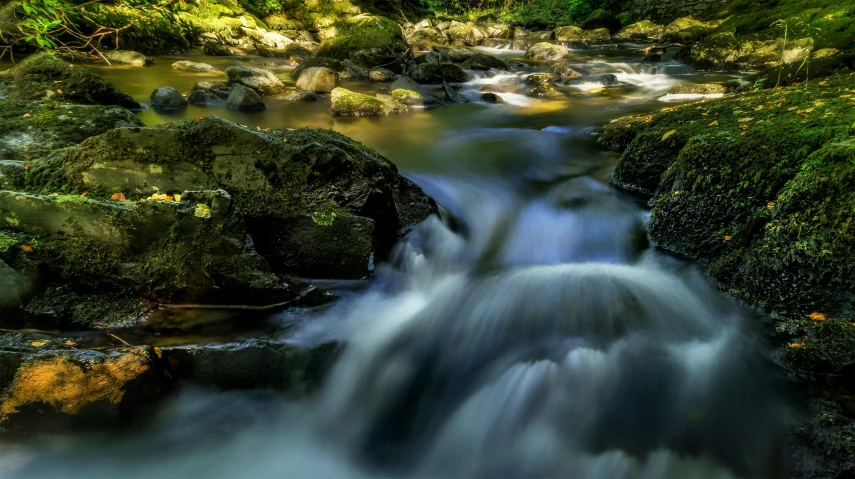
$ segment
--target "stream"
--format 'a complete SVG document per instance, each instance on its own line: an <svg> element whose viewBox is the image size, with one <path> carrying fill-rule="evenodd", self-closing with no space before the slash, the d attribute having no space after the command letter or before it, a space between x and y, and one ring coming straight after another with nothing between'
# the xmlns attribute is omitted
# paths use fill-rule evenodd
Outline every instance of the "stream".
<svg viewBox="0 0 855 479"><path fill-rule="evenodd" d="M0 447L0 477L36 479L47 478L549 478L599 479L786 478L786 436L794 407L785 399L784 378L751 325L758 315L716 291L696 265L658 251L647 241L643 204L608 185L618 154L599 146L591 134L595 126L626 114L650 112L699 98L667 96L672 85L738 79L738 75L696 72L667 58L660 64L644 64L633 51L640 45L624 44L620 48L576 50L570 66L589 76L613 72L621 84L607 89L588 80L559 88L565 97L547 100L502 93L505 102L496 106L480 101L480 89L518 73L472 72L461 92L471 103L376 118L332 118L328 98L315 103L293 103L266 97L267 110L253 114L191 106L175 116L144 110L138 114L147 125L212 114L261 128L332 128L383 153L441 205L442 218L432 217L412 230L369 281L321 283L343 299L326 309L291 309L262 319L261 334L310 347L331 340L348 344L319 392L299 401L261 392L183 391L134 431L71 434ZM93 66L94 71L144 103L156 87L171 85L184 92L199 80L219 79L218 75L180 72L169 68L173 61L188 59L224 67L235 63L258 66L271 60L258 57L207 57L193 55L156 58L153 68ZM224 341L260 333L219 329L192 337L192 341ZM345 89L379 93L383 84L343 82ZM481 49L509 60L523 61L521 51ZM151 344L182 343L189 338L160 338ZM525 72L544 70L548 65L526 62Z"/></svg>

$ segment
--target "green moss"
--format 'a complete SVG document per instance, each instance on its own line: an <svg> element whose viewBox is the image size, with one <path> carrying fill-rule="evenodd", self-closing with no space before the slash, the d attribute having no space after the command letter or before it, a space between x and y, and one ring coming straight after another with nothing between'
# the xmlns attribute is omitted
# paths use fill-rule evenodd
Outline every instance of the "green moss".
<svg viewBox="0 0 855 479"><path fill-rule="evenodd" d="M328 57L343 60L350 58L354 53L362 50L377 49L399 51L405 51L400 27L394 22L384 17L376 16L361 15L336 21L332 26L336 31L336 35L332 38L324 40L315 55L319 57Z"/></svg>
<svg viewBox="0 0 855 479"><path fill-rule="evenodd" d="M86 197L79 195L59 195L54 198L57 203L88 203L90 200Z"/></svg>
<svg viewBox="0 0 855 479"><path fill-rule="evenodd" d="M0 232L0 254L10 249L19 245L21 243L17 239L4 232Z"/></svg>
<svg viewBox="0 0 855 479"><path fill-rule="evenodd" d="M338 87L331 92L332 106L333 114L339 116L382 116L399 110L403 108L392 101L363 94L354 92Z"/></svg>

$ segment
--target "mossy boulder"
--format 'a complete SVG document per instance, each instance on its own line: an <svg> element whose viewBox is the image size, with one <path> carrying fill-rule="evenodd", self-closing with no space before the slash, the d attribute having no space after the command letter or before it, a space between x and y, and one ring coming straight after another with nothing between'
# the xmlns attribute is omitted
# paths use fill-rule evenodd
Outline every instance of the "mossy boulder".
<svg viewBox="0 0 855 479"><path fill-rule="evenodd" d="M119 65L138 66L136 67L150 66L154 64L154 60L141 53L129 50L116 50L105 53L105 57L111 62L109 63Z"/></svg>
<svg viewBox="0 0 855 479"><path fill-rule="evenodd" d="M705 22L689 17L682 17L673 21L664 28L663 39L667 41L686 43L694 42L710 34L715 30L716 26L715 22Z"/></svg>
<svg viewBox="0 0 855 479"><path fill-rule="evenodd" d="M610 41L611 37L608 28L602 28L590 30L584 30L575 26L563 26L554 29L554 40L585 44L606 43Z"/></svg>
<svg viewBox="0 0 855 479"><path fill-rule="evenodd" d="M79 146L58 152L31 164L21 186L28 191L111 195L120 190L130 201L149 197L153 191L169 194L190 190L225 189L233 199L235 211L240 213L260 253L270 261L275 272L302 274L326 277L360 277L369 273L369 259L373 251L379 256L396 241L397 231L406 226L399 222L411 206L396 202L394 189L402 180L393 164L373 151L346 137L330 131L304 129L265 133L247 129L215 117L188 121L157 128L124 128L91 138ZM270 226L276 222L314 228L320 239L334 233L339 240L318 245L308 241L288 257L308 258L303 264L293 264L274 251L276 243L271 237L287 238L287 232ZM330 250L351 249L365 253L359 270L315 258L314 253L322 246ZM374 249L365 250L361 239L350 241L338 228L339 223L351 225L352 235L368 238ZM382 103L383 112L394 102L373 98Z"/></svg>
<svg viewBox="0 0 855 479"><path fill-rule="evenodd" d="M169 111L174 111L183 109L187 107L188 103L187 101L181 93L173 87L162 87L154 90L150 97L150 105L154 110Z"/></svg>
<svg viewBox="0 0 855 479"><path fill-rule="evenodd" d="M311 67L302 71L296 83L296 87L301 90L309 91L317 93L329 93L334 89L337 79L337 75L332 69L324 67Z"/></svg>
<svg viewBox="0 0 855 479"><path fill-rule="evenodd" d="M477 26L465 24L457 21L452 21L445 32L452 44L473 46L481 44L483 40L487 38L487 34Z"/></svg>
<svg viewBox="0 0 855 479"><path fill-rule="evenodd" d="M451 82L460 83L468 81L468 75L461 67L454 64L446 63L423 63L410 70L408 73L409 78L419 83L430 84L440 84L444 82Z"/></svg>
<svg viewBox="0 0 855 479"><path fill-rule="evenodd" d="M105 81L98 75L77 65L73 65L49 53L39 53L28 57L11 69L0 81L0 90L6 89L10 99L21 100L50 100L55 102L100 105L114 105L130 109L139 109L141 105L128 95Z"/></svg>
<svg viewBox="0 0 855 479"><path fill-rule="evenodd" d="M625 149L614 175L616 185L653 195L649 234L661 248L704 261L719 287L745 302L775 314L773 330L769 331L792 375L817 398L844 406L849 403L839 393L855 380L851 367L855 345L855 282L855 219L853 183L855 179L855 141L851 132L855 119L855 95L851 93L852 73L785 88L741 94L665 110L651 115L625 118L606 126L600 140ZM844 434L855 425L850 416L826 428L811 426L800 429L799 441L823 445L828 435ZM834 477L840 473L838 460L820 459L810 467ZM834 448L845 457L855 457L851 443L838 443ZM803 472L799 477L817 477Z"/></svg>
<svg viewBox="0 0 855 479"><path fill-rule="evenodd" d="M542 60L551 61L560 60L570 56L570 51L565 46L558 44L554 44L545 42L541 42L531 46L525 53L525 58L536 60Z"/></svg>
<svg viewBox="0 0 855 479"><path fill-rule="evenodd" d="M53 104L49 102L31 101L0 100L0 160L28 160L42 156L52 151L79 143L85 139L119 127L128 127L143 126L142 122L131 112L123 108L94 105Z"/></svg>
<svg viewBox="0 0 855 479"><path fill-rule="evenodd" d="M684 94L707 95L719 95L727 93L728 89L725 85L718 83L685 83L687 84L675 85L669 89L668 93L674 95Z"/></svg>
<svg viewBox="0 0 855 479"><path fill-rule="evenodd" d="M494 56L481 53L476 53L464 62L463 66L468 69L479 70L491 70L489 69L506 70L510 69L507 62Z"/></svg>
<svg viewBox="0 0 855 479"><path fill-rule="evenodd" d="M199 73L218 73L222 71L208 64L189 61L177 61L172 64L172 68L181 71Z"/></svg>
<svg viewBox="0 0 855 479"><path fill-rule="evenodd" d="M401 76L390 85L390 89L394 100L407 106L430 107L440 106L444 104L443 100L438 96L428 89L423 87L407 76ZM418 99L414 98L417 94Z"/></svg>
<svg viewBox="0 0 855 479"><path fill-rule="evenodd" d="M382 66L398 71L409 60L408 47L405 41L400 27L393 21L381 16L365 15L356 16L342 19L332 25L336 34L324 40L315 54L318 57L327 57L339 60L351 59L358 66L364 68L372 68L376 66Z"/></svg>
<svg viewBox="0 0 855 479"><path fill-rule="evenodd" d="M266 106L261 96L256 91L241 84L233 84L229 94L225 101L226 108L238 111L257 111L264 110Z"/></svg>
<svg viewBox="0 0 855 479"><path fill-rule="evenodd" d="M332 90L331 95L333 115L340 116L382 116L403 110L407 107L390 99L355 92L339 87Z"/></svg>
<svg viewBox="0 0 855 479"><path fill-rule="evenodd" d="M624 27L614 35L617 40L629 40L649 42L655 42L661 40L665 32L665 26L656 23L650 20L645 19L628 25Z"/></svg>

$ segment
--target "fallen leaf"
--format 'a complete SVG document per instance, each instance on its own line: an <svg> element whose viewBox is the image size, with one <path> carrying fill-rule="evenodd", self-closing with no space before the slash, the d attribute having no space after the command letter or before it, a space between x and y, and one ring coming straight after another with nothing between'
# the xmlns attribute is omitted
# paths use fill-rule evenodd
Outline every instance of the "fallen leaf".
<svg viewBox="0 0 855 479"><path fill-rule="evenodd" d="M746 123L751 121L755 118L750 117L746 117L744 118L740 118L738 121L741 123Z"/></svg>
<svg viewBox="0 0 855 479"><path fill-rule="evenodd" d="M719 122L717 120L712 122L707 126L711 127L718 126L719 124Z"/></svg>
<svg viewBox="0 0 855 479"><path fill-rule="evenodd" d="M75 341L68 339L70 340L66 340L63 344L68 347L71 347L75 345L76 343Z"/></svg>
<svg viewBox="0 0 855 479"><path fill-rule="evenodd" d="M771 202L767 203L767 208L769 209L773 209L775 207L775 203L774 202Z"/></svg>
<svg viewBox="0 0 855 479"><path fill-rule="evenodd" d="M676 133L676 130L671 130L667 132L662 136L662 141L665 141L675 133Z"/></svg>
<svg viewBox="0 0 855 479"><path fill-rule="evenodd" d="M34 341L30 342L30 345L33 347L41 347L49 343L51 341L45 340L41 340L39 341Z"/></svg>
<svg viewBox="0 0 855 479"><path fill-rule="evenodd" d="M796 348L800 348L805 346L805 343L803 342L799 343L793 343L789 344L789 347L794 349Z"/></svg>
<svg viewBox="0 0 855 479"><path fill-rule="evenodd" d="M175 202L181 202L182 195L180 194L174 194L174 198Z"/></svg>
<svg viewBox="0 0 855 479"><path fill-rule="evenodd" d="M27 170L30 168L30 165L28 164L24 164L23 167L26 171Z"/></svg>
<svg viewBox="0 0 855 479"><path fill-rule="evenodd" d="M724 240L727 241L731 241L733 238L733 236L731 235L726 235L728 236L724 236Z"/></svg>
<svg viewBox="0 0 855 479"><path fill-rule="evenodd" d="M112 195L110 199L112 200L119 201L123 201L121 202L127 201L127 199L123 193L119 192L117 192Z"/></svg>
<svg viewBox="0 0 855 479"><path fill-rule="evenodd" d="M56 84L62 83L62 80L54 80L53 82Z"/></svg>
<svg viewBox="0 0 855 479"><path fill-rule="evenodd" d="M28 112L22 115L23 118L27 118L31 117L31 113Z"/></svg>
<svg viewBox="0 0 855 479"><path fill-rule="evenodd" d="M23 244L20 246L21 250L22 250L28 253L32 253L34 250L31 246L24 244Z"/></svg>
<svg viewBox="0 0 855 479"><path fill-rule="evenodd" d="M88 191L85 191L79 196L83 197L87 197L89 193Z"/></svg>
<svg viewBox="0 0 855 479"><path fill-rule="evenodd" d="M823 313L818 312L814 312L809 315L810 319L814 321L823 321L826 319L826 315Z"/></svg>
<svg viewBox="0 0 855 479"><path fill-rule="evenodd" d="M204 118L202 116L198 116L197 118L196 116L196 121L200 121Z"/></svg>
<svg viewBox="0 0 855 479"><path fill-rule="evenodd" d="M62 95L63 95L63 91L61 89L57 89L56 92L57 94Z"/></svg>
<svg viewBox="0 0 855 479"><path fill-rule="evenodd" d="M203 218L207 217L210 213L210 208L208 205L204 204L197 204L196 207L194 214L198 217Z"/></svg>

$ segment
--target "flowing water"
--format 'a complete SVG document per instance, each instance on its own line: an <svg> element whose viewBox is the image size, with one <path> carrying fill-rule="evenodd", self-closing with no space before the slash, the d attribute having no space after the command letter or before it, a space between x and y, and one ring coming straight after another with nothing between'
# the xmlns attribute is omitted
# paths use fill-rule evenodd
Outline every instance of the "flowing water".
<svg viewBox="0 0 855 479"><path fill-rule="evenodd" d="M614 73L622 83L605 97L586 81L562 88L567 98L546 101L508 93L504 105L478 103L479 89L521 76L517 73L477 74L461 90L473 103L374 119L332 119L328 103L296 104L268 99L269 110L251 116L218 109L215 113L246 124L279 128L304 126L334 128L383 152L442 206L442 218L432 217L413 230L371 280L341 289L342 300L323 311L286 311L268 319L279 339L309 346L334 339L348 344L319 393L297 402L268 394L185 391L138 431L106 435L72 435L6 449L0 462L3 477L37 478L585 478L785 478L785 436L791 409L782 396L779 373L749 326L753 316L714 290L694 266L651 249L644 230L646 213L633 198L623 197L607 184L617 155L598 147L589 134L594 126L623 114L661 109L673 84L724 79L720 76L694 72L673 62L650 67L628 53L632 45L620 50L578 52L573 66L593 78L600 73ZM185 90L201 77L169 70L170 58L151 69L98 68L100 73L142 101L153 88L169 84ZM146 110L140 115L148 125L174 119ZM362 91L378 90L376 85L353 83L345 86ZM192 118L212 111L192 108L179 116ZM512 59L522 53L499 49L490 51Z"/></svg>

